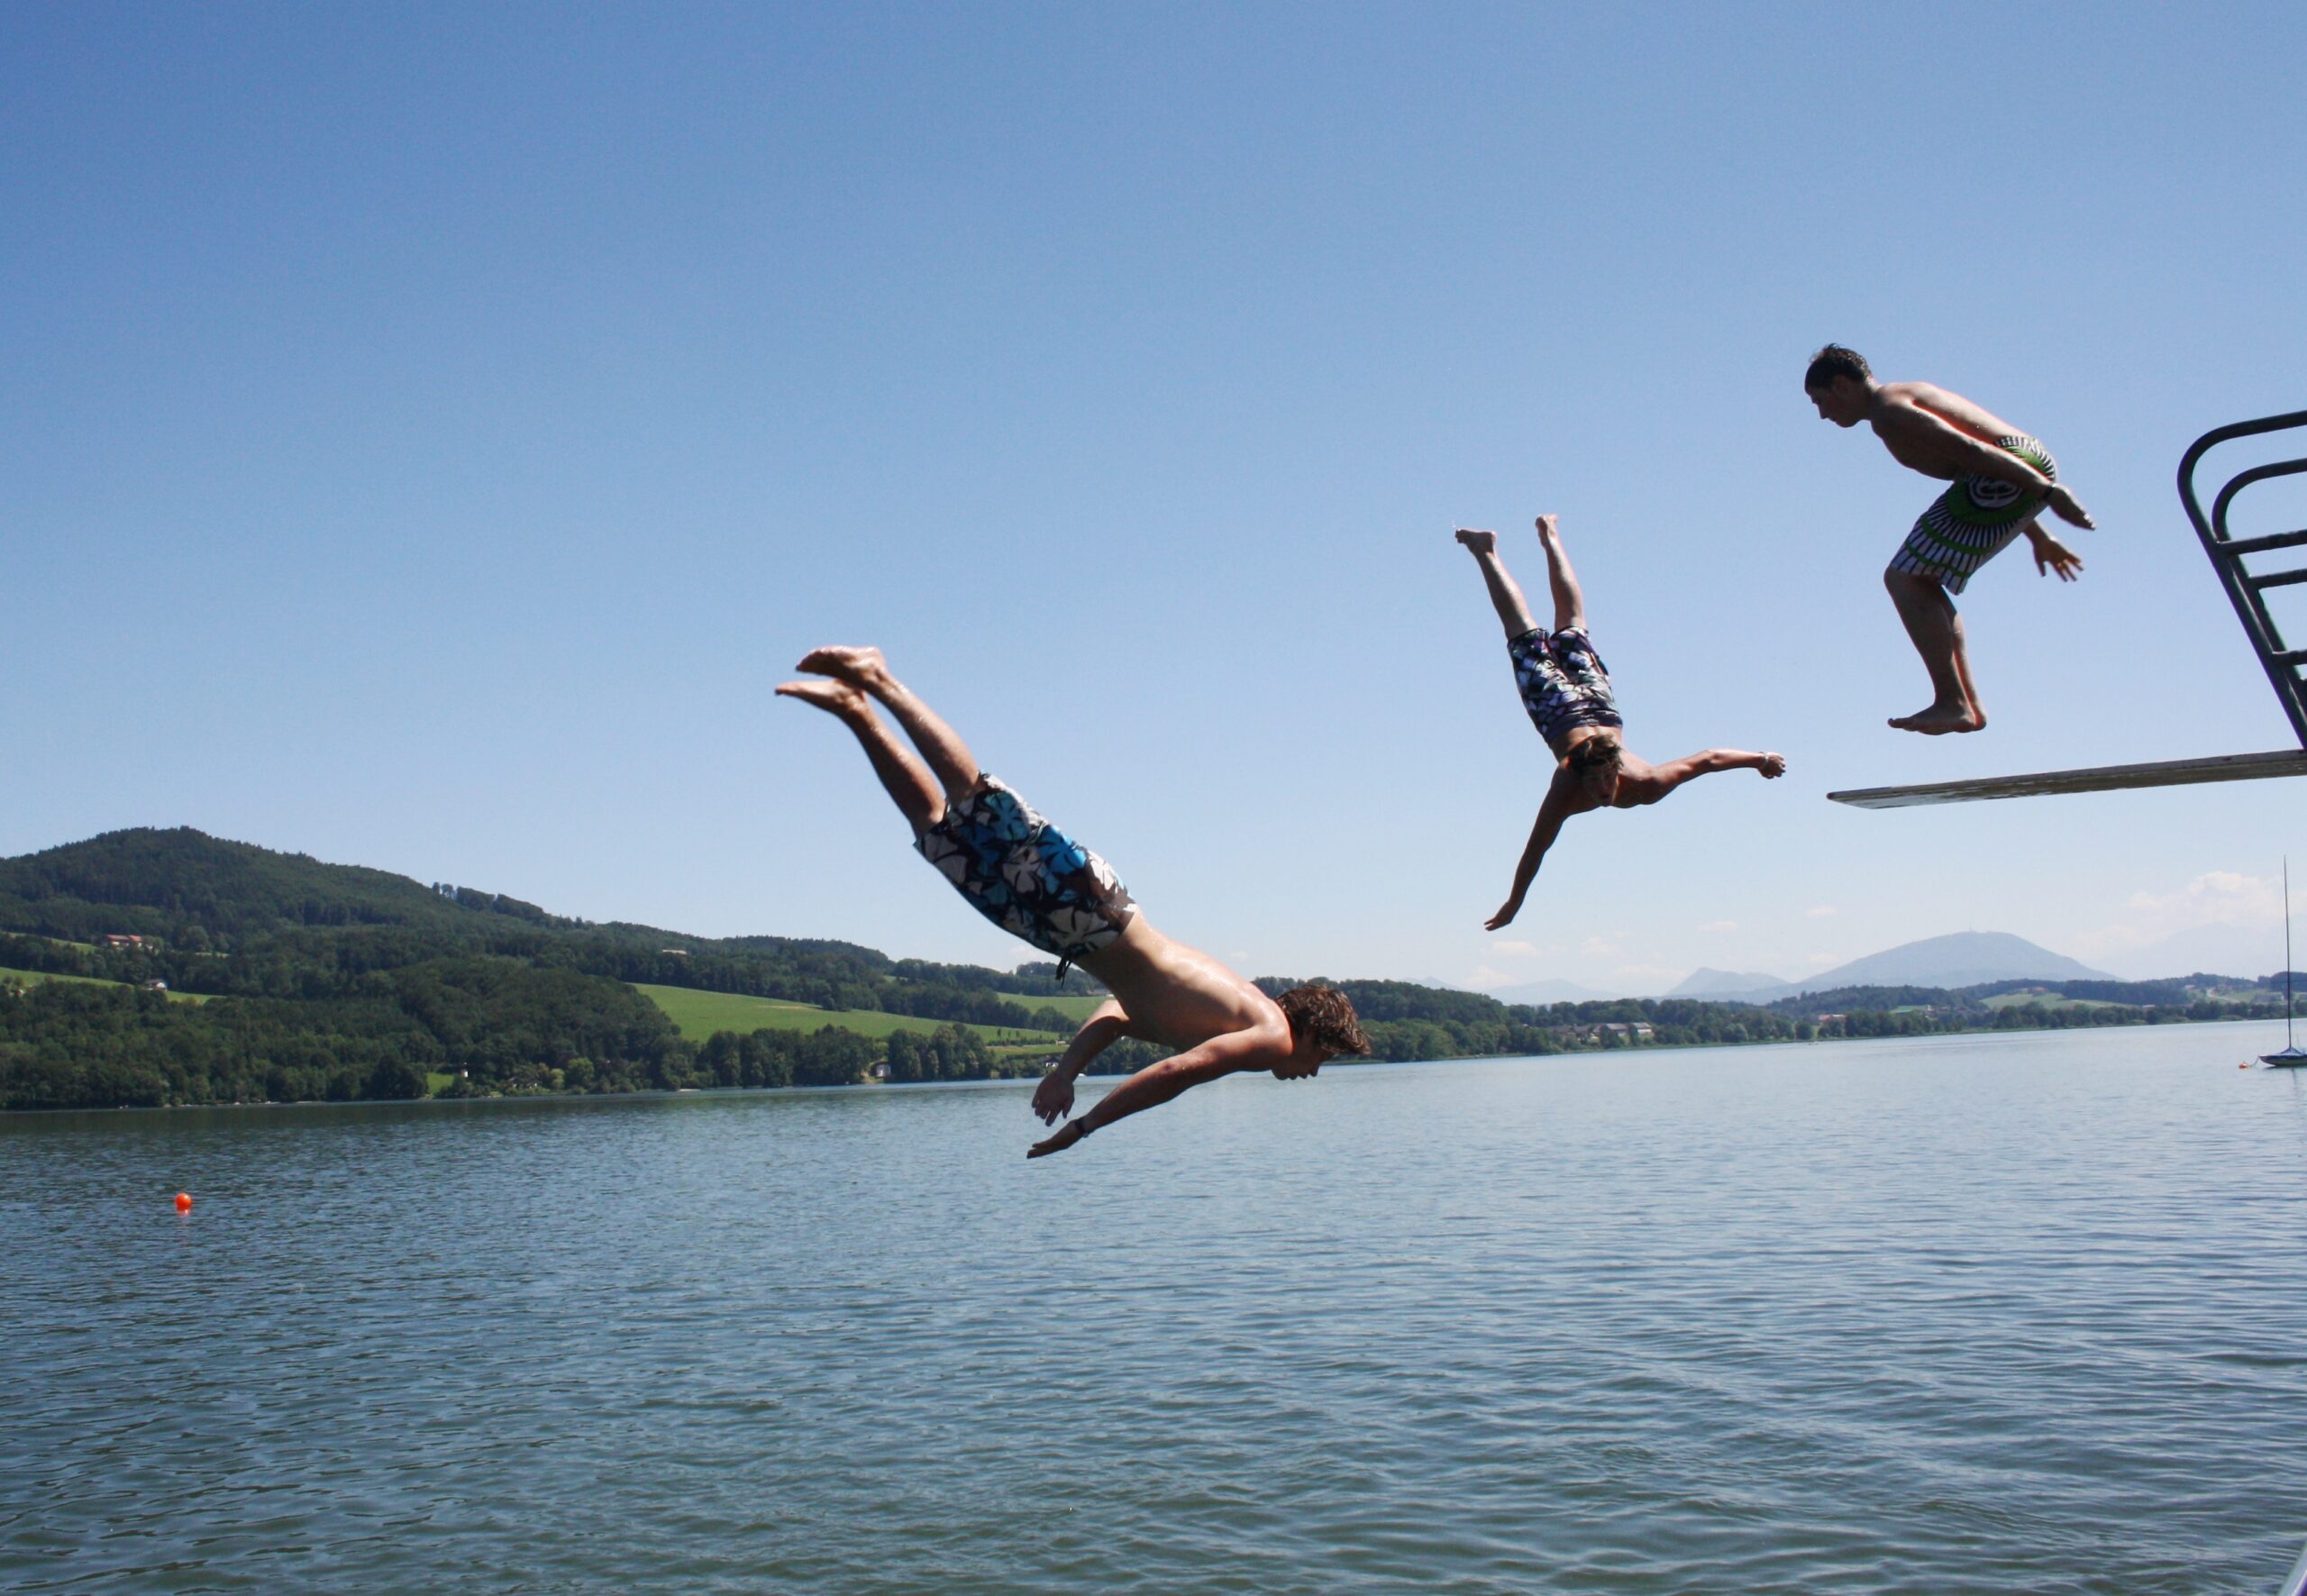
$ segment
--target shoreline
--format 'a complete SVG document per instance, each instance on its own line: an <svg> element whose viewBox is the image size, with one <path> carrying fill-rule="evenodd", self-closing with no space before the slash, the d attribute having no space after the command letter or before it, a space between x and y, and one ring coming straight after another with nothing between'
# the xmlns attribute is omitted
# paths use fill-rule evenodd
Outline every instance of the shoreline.
<svg viewBox="0 0 2307 1596"><path fill-rule="evenodd" d="M0 1125L43 1117L89 1115L170 1114L191 1111L247 1112L406 1108L446 1109L524 1104L673 1102L683 1099L718 1099L739 1098L1026 1088L1035 1084L1039 1077L1014 1076L982 1080L815 1084L778 1087L715 1087L597 1092L517 1092L443 1097L273 1100L0 1109ZM1634 1054L1661 1054L1771 1048L1794 1049L1849 1043L1919 1043L2066 1034L2078 1031L2124 1033L2183 1027L2279 1024L2284 1017L2280 1013L2092 1026L1981 1026L1932 1032L1690 1043L1635 1043L1616 1046L1588 1046L1539 1053L1515 1053L1460 1054L1429 1059L1337 1059L1324 1067L1334 1070L1385 1067L1418 1068L1491 1062L1548 1062ZM1123 1074L1083 1075L1083 1082L1118 1082Z"/></svg>

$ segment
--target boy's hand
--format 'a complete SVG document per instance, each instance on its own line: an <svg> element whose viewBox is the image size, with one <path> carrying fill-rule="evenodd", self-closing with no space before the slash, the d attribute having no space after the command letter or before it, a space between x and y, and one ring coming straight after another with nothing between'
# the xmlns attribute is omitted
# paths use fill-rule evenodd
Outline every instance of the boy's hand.
<svg viewBox="0 0 2307 1596"><path fill-rule="evenodd" d="M1032 1146L1026 1154L1029 1159L1039 1158L1073 1146L1088 1134L1083 1121L1070 1121L1053 1135Z"/></svg>
<svg viewBox="0 0 2307 1596"><path fill-rule="evenodd" d="M1518 899L1507 901L1485 924L1485 929L1495 931L1509 924L1516 917L1521 905Z"/></svg>
<svg viewBox="0 0 2307 1596"><path fill-rule="evenodd" d="M1760 756L1760 760L1755 768L1766 779L1776 779L1783 774L1787 767L1784 756L1775 752L1765 752Z"/></svg>
<svg viewBox="0 0 2307 1596"><path fill-rule="evenodd" d="M1036 1088L1032 1105L1033 1111L1046 1126L1071 1112L1075 1099L1074 1080L1061 1068L1045 1074Z"/></svg>
<svg viewBox="0 0 2307 1596"><path fill-rule="evenodd" d="M2063 520L2072 524L2087 529L2094 529L2095 524L2086 510L2065 486L2054 483L2045 494L2043 503Z"/></svg>
<svg viewBox="0 0 2307 1596"><path fill-rule="evenodd" d="M2063 582L2078 580L2084 563L2077 554L2048 534L2038 533L2030 536L2030 547L2039 575L2056 574Z"/></svg>

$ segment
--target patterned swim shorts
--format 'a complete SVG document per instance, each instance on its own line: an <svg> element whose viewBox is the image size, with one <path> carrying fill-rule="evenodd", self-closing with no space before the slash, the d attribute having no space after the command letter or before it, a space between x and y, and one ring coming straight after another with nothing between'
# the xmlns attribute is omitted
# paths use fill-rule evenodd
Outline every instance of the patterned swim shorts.
<svg viewBox="0 0 2307 1596"><path fill-rule="evenodd" d="M1972 475L1956 480L1922 514L1891 561L1889 569L1937 579L1950 593L1961 593L1971 575L2014 539L2044 501L2011 483ZM2052 481L2056 481L2056 461L2038 441L2021 434L1997 439L1997 446L2023 459Z"/></svg>
<svg viewBox="0 0 2307 1596"><path fill-rule="evenodd" d="M1000 780L983 773L968 797L949 804L944 816L919 838L916 847L986 918L1045 953L1069 962L1117 942L1136 911L1134 900L1104 861L1053 826Z"/></svg>
<svg viewBox="0 0 2307 1596"><path fill-rule="evenodd" d="M1531 719L1558 757L1567 753L1567 734L1574 728L1589 725L1619 727L1623 725L1606 668L1583 627L1551 633L1539 626L1509 640L1508 647L1519 694Z"/></svg>

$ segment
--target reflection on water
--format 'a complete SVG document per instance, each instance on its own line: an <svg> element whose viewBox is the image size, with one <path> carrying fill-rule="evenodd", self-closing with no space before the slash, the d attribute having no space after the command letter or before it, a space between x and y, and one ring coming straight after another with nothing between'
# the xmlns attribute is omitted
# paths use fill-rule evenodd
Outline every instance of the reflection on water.
<svg viewBox="0 0 2307 1596"><path fill-rule="evenodd" d="M1022 1160L1035 1130L1023 1085L670 1099L36 1117L0 1122L0 1314L10 1381L0 1430L0 1586L22 1591L2270 1591L2307 1536L2293 1480L2307 1452L2307 1081L2236 1067L2266 1027L2200 1026L1331 1071L1314 1087L1244 1080L1198 1091L1055 1161Z"/></svg>

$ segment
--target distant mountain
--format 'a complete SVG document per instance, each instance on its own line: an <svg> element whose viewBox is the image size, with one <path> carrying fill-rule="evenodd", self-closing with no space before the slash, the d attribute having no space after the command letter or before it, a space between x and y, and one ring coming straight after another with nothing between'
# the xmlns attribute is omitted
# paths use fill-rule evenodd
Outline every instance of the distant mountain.
<svg viewBox="0 0 2307 1596"><path fill-rule="evenodd" d="M1858 987L1932 987L1952 989L2010 980L2108 980L2115 978L2010 934L1965 932L1919 940L1864 957L1797 980L1701 968L1664 995L1668 997L1764 1003L1803 993Z"/></svg>
<svg viewBox="0 0 2307 1596"><path fill-rule="evenodd" d="M1924 939L1858 959L1794 983L1793 990L1807 991L1860 986L1931 986L1952 989L2005 980L2108 980L2113 977L2011 934L1996 932L1964 932Z"/></svg>
<svg viewBox="0 0 2307 1596"><path fill-rule="evenodd" d="M1797 986L1775 976L1733 972L1701 967L1664 995L1671 998L1731 999L1763 1003L1798 991Z"/></svg>

